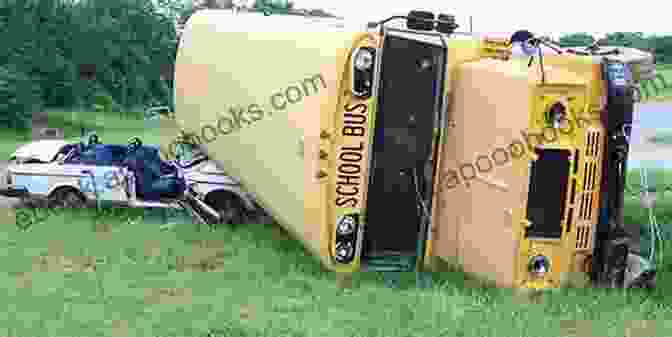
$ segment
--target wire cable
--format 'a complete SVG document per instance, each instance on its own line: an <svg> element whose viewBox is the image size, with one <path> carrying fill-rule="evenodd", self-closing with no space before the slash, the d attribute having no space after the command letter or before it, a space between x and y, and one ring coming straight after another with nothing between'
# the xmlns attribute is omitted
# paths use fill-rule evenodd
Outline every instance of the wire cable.
<svg viewBox="0 0 672 337"><path fill-rule="evenodd" d="M656 195L651 196L650 194L648 176L648 171L646 167L642 166L639 171L643 191L641 196L646 202L644 206L646 207L648 211L650 235L651 235L651 245L649 251L649 261L663 263L663 241L662 232L657 222L654 207L655 209L655 199ZM658 249L657 255L656 253L656 249Z"/></svg>
<svg viewBox="0 0 672 337"><path fill-rule="evenodd" d="M430 218L430 213L425 203L419 190L419 182L417 170L416 168L413 168L413 176L417 199L423 215L422 218L424 223L428 223L427 222Z"/></svg>

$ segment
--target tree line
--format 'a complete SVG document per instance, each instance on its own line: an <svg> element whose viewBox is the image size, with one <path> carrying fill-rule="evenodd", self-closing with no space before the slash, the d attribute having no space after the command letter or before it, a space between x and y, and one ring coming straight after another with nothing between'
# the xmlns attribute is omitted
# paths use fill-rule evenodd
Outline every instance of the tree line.
<svg viewBox="0 0 672 337"><path fill-rule="evenodd" d="M654 54L656 63L665 64L672 64L672 36L668 35L646 35L641 32L614 32L606 35L599 43L600 45L619 46L629 47L648 51ZM574 33L561 36L557 42L564 47L586 46L591 45L597 41L595 37L586 33Z"/></svg>
<svg viewBox="0 0 672 337"><path fill-rule="evenodd" d="M177 25L186 21L195 11L205 8L232 8L234 1L210 0L183 1L179 0L0 0L0 94L0 127L26 129L30 127L32 113L53 107L78 107L84 110L100 110L123 111L134 107L154 104L172 105L172 75L178 40ZM270 10L279 14L299 13L290 0L258 0L250 10ZM332 16L321 10L313 10L303 14L318 16Z"/></svg>
<svg viewBox="0 0 672 337"><path fill-rule="evenodd" d="M155 104L172 105L172 74L179 36L177 27L197 11L204 8L234 8L234 0L0 0L0 101L0 127L20 129L30 128L31 114L48 108L78 107L84 110L126 111L133 107ZM641 33L613 33L608 36L608 44L626 45L656 51L659 63L672 62L672 37L646 37ZM276 14L336 17L321 9L297 9L291 0L257 0L248 11L261 11ZM564 45L585 45L595 42L586 34L579 33L563 36L559 42Z"/></svg>
<svg viewBox="0 0 672 337"><path fill-rule="evenodd" d="M12 128L29 128L31 114L47 107L73 107L80 106L88 109L95 104L106 109L120 109L153 101L166 103L170 101L171 87L170 67L173 62L177 47L177 37L174 20L180 9L179 1L163 0L5 0L0 3L0 40L4 46L0 50L0 121L6 126Z"/></svg>

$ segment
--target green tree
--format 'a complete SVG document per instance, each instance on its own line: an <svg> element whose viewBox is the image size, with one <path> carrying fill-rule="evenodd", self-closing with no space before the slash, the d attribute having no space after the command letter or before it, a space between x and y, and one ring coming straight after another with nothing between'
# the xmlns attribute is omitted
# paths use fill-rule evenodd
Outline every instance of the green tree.
<svg viewBox="0 0 672 337"><path fill-rule="evenodd" d="M602 44L604 45L617 46L623 46L635 48L644 50L648 50L651 46L651 41L643 35L645 34L641 32L615 32L607 34Z"/></svg>
<svg viewBox="0 0 672 337"><path fill-rule="evenodd" d="M570 47L587 46L592 44L596 41L592 36L586 33L574 33L561 36L558 41L559 45L563 47Z"/></svg>
<svg viewBox="0 0 672 337"><path fill-rule="evenodd" d="M38 112L42 105L39 86L32 80L29 75L22 71L18 67L11 65L0 66L0 124L6 128L17 129L26 129L31 126L32 116L33 112Z"/></svg>
<svg viewBox="0 0 672 337"><path fill-rule="evenodd" d="M108 95L115 101L130 105L145 104L149 101L158 100L165 104L170 103L172 79L164 77L166 67L173 64L177 47L176 20L185 7L180 0L39 0L5 0L0 3L0 38L3 42L3 47L0 51L0 64L4 68L2 75L16 83L31 82L33 88L39 88L39 99L49 106L72 106L82 101L90 107L95 103L95 97ZM79 72L81 65L96 65L88 81L80 79ZM6 85L2 88L8 93L19 88ZM0 119L10 116L11 112L0 110ZM12 93L12 97L21 97Z"/></svg>
<svg viewBox="0 0 672 337"><path fill-rule="evenodd" d="M656 62L661 63L672 64L672 36L655 36L651 38L651 46L656 56Z"/></svg>

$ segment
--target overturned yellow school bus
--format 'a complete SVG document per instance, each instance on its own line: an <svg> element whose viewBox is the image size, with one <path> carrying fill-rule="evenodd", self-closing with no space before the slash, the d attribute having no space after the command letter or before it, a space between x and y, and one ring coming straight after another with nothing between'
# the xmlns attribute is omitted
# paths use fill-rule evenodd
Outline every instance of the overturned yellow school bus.
<svg viewBox="0 0 672 337"><path fill-rule="evenodd" d="M589 107L596 100L606 99L601 69L577 55L560 57L545 67L529 66L527 58L510 58L510 43L456 32L453 16L414 11L407 17L394 17L362 30L327 25L316 27L282 16L254 17L213 10L197 12L188 22L182 34L175 67L175 116L180 127L199 138L206 151L257 196L259 202L280 224L294 234L327 268L341 272L364 270L404 271L438 267L437 261L457 262L467 271L489 278L501 286L545 288L558 286L563 275L574 270L587 273L588 256L577 257L578 251L592 251L591 235L581 228L597 222L606 130L602 112ZM539 144L516 146L521 132L541 132ZM543 130L557 130L555 139L545 140ZM407 24L404 28L392 26L394 19ZM570 123L575 125L575 131L562 133ZM492 172L484 172L479 165L491 165Z"/></svg>

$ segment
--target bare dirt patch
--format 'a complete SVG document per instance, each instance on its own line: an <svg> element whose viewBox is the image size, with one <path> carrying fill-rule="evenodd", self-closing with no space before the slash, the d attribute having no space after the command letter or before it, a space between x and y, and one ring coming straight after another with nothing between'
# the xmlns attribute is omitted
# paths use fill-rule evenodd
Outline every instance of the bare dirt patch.
<svg viewBox="0 0 672 337"><path fill-rule="evenodd" d="M97 238L101 240L108 240L112 238L112 225L108 223L96 223L94 227L94 231Z"/></svg>
<svg viewBox="0 0 672 337"><path fill-rule="evenodd" d="M128 322L125 320L114 320L111 325L112 325L112 334L115 336L128 336L129 332Z"/></svg>
<svg viewBox="0 0 672 337"><path fill-rule="evenodd" d="M56 243L54 247L50 247L50 254L42 255L35 257L32 266L32 271L35 272L92 272L96 271L96 259L92 256L65 256L59 253L60 249Z"/></svg>
<svg viewBox="0 0 672 337"><path fill-rule="evenodd" d="M240 318L243 320L245 320L253 318L254 314L254 309L250 306L242 306L240 309Z"/></svg>
<svg viewBox="0 0 672 337"><path fill-rule="evenodd" d="M16 279L16 284L17 288L22 288L20 289L27 288L31 288L32 286L32 274L29 272L21 272L14 275Z"/></svg>
<svg viewBox="0 0 672 337"><path fill-rule="evenodd" d="M148 304L190 304L192 297L192 293L191 289L187 288L150 288L145 290L145 302Z"/></svg>
<svg viewBox="0 0 672 337"><path fill-rule="evenodd" d="M578 337L596 337L592 332L592 322L587 320L564 320L559 323L563 332L568 335L572 335Z"/></svg>
<svg viewBox="0 0 672 337"><path fill-rule="evenodd" d="M144 255L147 257L157 257L161 256L161 245L159 241L157 240L146 240L144 246Z"/></svg>
<svg viewBox="0 0 672 337"><path fill-rule="evenodd" d="M646 320L633 320L625 322L626 327L625 328L625 337L630 337L651 336L658 335L656 327L656 321Z"/></svg>
<svg viewBox="0 0 672 337"><path fill-rule="evenodd" d="M221 271L226 263L225 260L229 255L223 242L219 240L197 240L190 242L193 246L192 254L185 256L177 256L175 268L178 271Z"/></svg>

